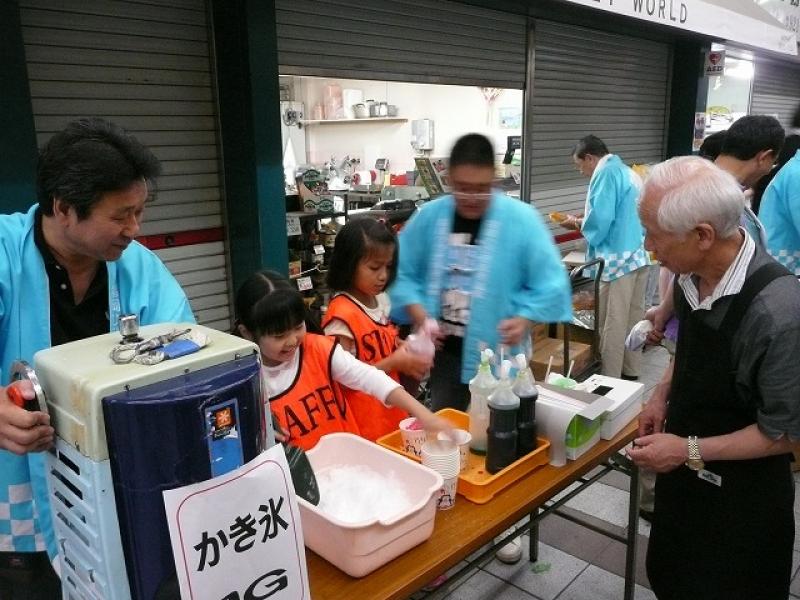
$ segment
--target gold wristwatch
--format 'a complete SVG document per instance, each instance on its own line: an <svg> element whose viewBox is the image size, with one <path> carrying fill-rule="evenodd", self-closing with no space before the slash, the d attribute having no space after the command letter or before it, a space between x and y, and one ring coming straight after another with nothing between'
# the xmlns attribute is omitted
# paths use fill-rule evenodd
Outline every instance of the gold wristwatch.
<svg viewBox="0 0 800 600"><path fill-rule="evenodd" d="M701 456L697 436L690 436L687 438L688 458L685 464L690 469L694 471L699 471L703 469L705 465Z"/></svg>

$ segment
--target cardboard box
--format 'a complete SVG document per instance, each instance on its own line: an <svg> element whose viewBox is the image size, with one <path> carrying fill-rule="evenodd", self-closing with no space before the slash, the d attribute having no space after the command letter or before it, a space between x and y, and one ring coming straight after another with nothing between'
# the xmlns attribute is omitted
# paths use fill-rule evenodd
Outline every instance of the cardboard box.
<svg viewBox="0 0 800 600"><path fill-rule="evenodd" d="M572 324L568 324L570 335L570 343L577 342L584 344L591 344L592 342L594 332L592 330ZM565 323L558 323L556 337L563 340Z"/></svg>
<svg viewBox="0 0 800 600"><path fill-rule="evenodd" d="M566 374L571 360L575 360L571 376L579 375L592 363L592 353L590 345L570 340L569 349L570 355L565 361L563 340L551 338L545 338L534 342L531 366L535 377L539 382L544 379L550 357L553 357L551 372Z"/></svg>
<svg viewBox="0 0 800 600"><path fill-rule="evenodd" d="M544 323L535 323L533 326L531 331L532 341L535 347L537 342L548 337L548 325Z"/></svg>

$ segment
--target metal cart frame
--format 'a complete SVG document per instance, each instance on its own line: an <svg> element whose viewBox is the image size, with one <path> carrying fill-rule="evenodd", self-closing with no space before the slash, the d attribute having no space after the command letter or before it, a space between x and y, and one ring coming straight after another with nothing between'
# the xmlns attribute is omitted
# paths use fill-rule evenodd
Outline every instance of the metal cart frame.
<svg viewBox="0 0 800 600"><path fill-rule="evenodd" d="M571 375L574 379L581 380L600 370L601 365L600 346L600 334L598 326L599 320L599 285L604 266L604 259L599 257L575 267L571 270L569 275L572 291L586 285L591 282L593 286L594 306L594 324L591 347L592 356L589 365L579 373ZM563 325L563 334L565 363L569 360L570 332L571 323ZM581 277L585 270L596 266L593 278Z"/></svg>

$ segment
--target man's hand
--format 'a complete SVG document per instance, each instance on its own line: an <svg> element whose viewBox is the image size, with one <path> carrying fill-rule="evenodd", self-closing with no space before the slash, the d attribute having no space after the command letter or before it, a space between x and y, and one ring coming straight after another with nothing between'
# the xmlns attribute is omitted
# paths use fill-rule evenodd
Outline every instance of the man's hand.
<svg viewBox="0 0 800 600"><path fill-rule="evenodd" d="M4 388L0 386L0 448L20 455L30 452L35 452L47 450L52 446L54 439L54 431L50 424L50 417L45 413L38 411L28 411L14 404L8 397ZM16 384L26 399L33 399L36 395L28 382Z"/></svg>
<svg viewBox="0 0 800 600"><path fill-rule="evenodd" d="M661 304L649 308L645 314L644 318L653 324L653 329L647 335L646 344L651 345L658 345L663 339L667 321L670 315L666 314Z"/></svg>
<svg viewBox="0 0 800 600"><path fill-rule="evenodd" d="M644 436L662 432L667 413L666 394L664 391L659 389L661 383L655 389L649 400L644 406L639 416L638 436Z"/></svg>
<svg viewBox="0 0 800 600"><path fill-rule="evenodd" d="M406 349L403 344L390 356L392 368L417 380L422 380L429 371L432 366L432 361L426 357L411 352Z"/></svg>
<svg viewBox="0 0 800 600"><path fill-rule="evenodd" d="M524 336L531 326L531 322L527 319L522 317L514 317L501 321L498 325L497 329L500 335L501 341L503 344L511 346L520 344Z"/></svg>
<svg viewBox="0 0 800 600"><path fill-rule="evenodd" d="M411 304L405 308L414 328L421 327L424 323L428 316L427 312L422 304Z"/></svg>
<svg viewBox="0 0 800 600"><path fill-rule="evenodd" d="M657 433L636 439L632 448L627 449L628 455L638 467L650 470L659 473L665 473L671 471L685 463L688 457L687 440L672 434Z"/></svg>
<svg viewBox="0 0 800 600"><path fill-rule="evenodd" d="M559 223L560 226L566 229L573 230L581 230L582 222L581 218L574 215L568 215L566 219Z"/></svg>

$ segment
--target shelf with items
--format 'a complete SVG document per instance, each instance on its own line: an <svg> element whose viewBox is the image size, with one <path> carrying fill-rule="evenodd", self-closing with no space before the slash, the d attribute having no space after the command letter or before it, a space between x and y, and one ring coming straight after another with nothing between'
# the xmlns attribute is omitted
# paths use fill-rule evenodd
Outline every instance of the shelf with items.
<svg viewBox="0 0 800 600"><path fill-rule="evenodd" d="M359 123L400 123L407 122L409 119L402 117L366 117L362 118L355 118L310 120L300 120L299 123L306 126L325 125Z"/></svg>
<svg viewBox="0 0 800 600"><path fill-rule="evenodd" d="M570 271L570 280L573 296L574 322L562 328L562 333L559 337L563 338L563 352L565 357L571 357L570 344L588 344L590 353L587 361L581 361L582 369L576 369L572 377L580 381L599 371L601 367L600 344L600 333L598 329L600 300L599 295L600 279L605 265L602 258L597 258L573 267ZM584 318L577 318L580 313L585 314Z"/></svg>
<svg viewBox="0 0 800 600"><path fill-rule="evenodd" d="M335 237L348 215L348 210L328 212L300 211L287 211L287 240L289 252L289 275L292 282L302 294L313 320L319 322L322 316L322 309L327 304L330 293L327 287L326 279Z"/></svg>
<svg viewBox="0 0 800 600"><path fill-rule="evenodd" d="M314 219L318 220L325 219L343 217L347 217L347 211L326 212L306 211L290 211L286 213L287 217L296 217L301 220Z"/></svg>

